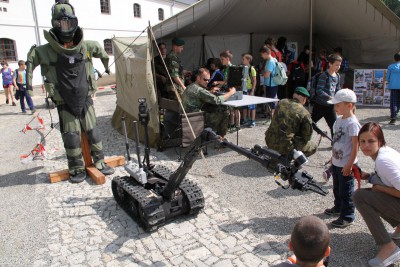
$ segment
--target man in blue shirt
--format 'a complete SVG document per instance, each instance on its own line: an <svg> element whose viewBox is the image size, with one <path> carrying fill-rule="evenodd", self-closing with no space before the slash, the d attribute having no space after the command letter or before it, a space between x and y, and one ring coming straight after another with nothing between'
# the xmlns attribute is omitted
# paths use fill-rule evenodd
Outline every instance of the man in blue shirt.
<svg viewBox="0 0 400 267"><path fill-rule="evenodd" d="M388 88L390 91L390 119L391 117L389 124L391 125L395 125L398 112L399 112L400 106L400 52L399 52L394 55L394 59L396 62L390 65L389 65L387 73Z"/></svg>

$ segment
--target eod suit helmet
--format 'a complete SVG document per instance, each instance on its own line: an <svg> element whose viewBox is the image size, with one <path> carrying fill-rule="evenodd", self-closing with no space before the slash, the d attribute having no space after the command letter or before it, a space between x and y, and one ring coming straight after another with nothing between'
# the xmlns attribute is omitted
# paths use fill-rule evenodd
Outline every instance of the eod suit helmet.
<svg viewBox="0 0 400 267"><path fill-rule="evenodd" d="M59 0L52 6L52 17L51 21L53 31L59 40L64 43L67 43L72 41L74 37L75 33L78 28L78 20L75 14L73 6L69 4L68 0Z"/></svg>

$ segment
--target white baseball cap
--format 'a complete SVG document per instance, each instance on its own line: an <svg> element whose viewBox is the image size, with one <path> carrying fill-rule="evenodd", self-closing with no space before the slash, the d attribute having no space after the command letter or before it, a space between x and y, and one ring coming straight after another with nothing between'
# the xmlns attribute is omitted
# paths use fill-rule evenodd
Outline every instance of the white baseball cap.
<svg viewBox="0 0 400 267"><path fill-rule="evenodd" d="M332 100L327 101L327 103L332 104L336 104L342 102L356 103L357 102L357 98L353 90L345 88L343 89L338 90Z"/></svg>

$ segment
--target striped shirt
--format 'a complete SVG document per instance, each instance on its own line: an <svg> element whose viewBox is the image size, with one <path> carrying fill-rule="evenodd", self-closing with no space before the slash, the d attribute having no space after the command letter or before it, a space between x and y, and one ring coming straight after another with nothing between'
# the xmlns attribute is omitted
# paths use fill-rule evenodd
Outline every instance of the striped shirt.
<svg viewBox="0 0 400 267"><path fill-rule="evenodd" d="M26 83L26 70L20 70L18 69L15 71L16 75L16 82L17 84L21 84L25 85Z"/></svg>

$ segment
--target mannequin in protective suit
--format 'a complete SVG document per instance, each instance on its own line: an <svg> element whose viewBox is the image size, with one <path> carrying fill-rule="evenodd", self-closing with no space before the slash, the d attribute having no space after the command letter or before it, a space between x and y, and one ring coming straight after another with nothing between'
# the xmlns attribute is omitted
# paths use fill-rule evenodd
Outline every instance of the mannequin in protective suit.
<svg viewBox="0 0 400 267"><path fill-rule="evenodd" d="M104 156L100 134L96 126L96 117L91 96L97 89L92 61L93 57L100 58L105 68L106 74L110 72L108 66L108 55L97 41L84 41L82 29L78 25L78 21L73 8L66 0L60 0L52 6L52 24L53 28L48 31L44 30L44 36L48 43L37 47L33 46L27 55L27 85L28 93L32 96L32 73L36 66L41 65L41 73L44 78L44 86L57 107L62 137L67 156L70 176L70 181L76 183L84 181L86 177L81 147L81 130L85 131L90 144L91 155L95 166L105 175L111 174L115 171L104 163Z"/></svg>

